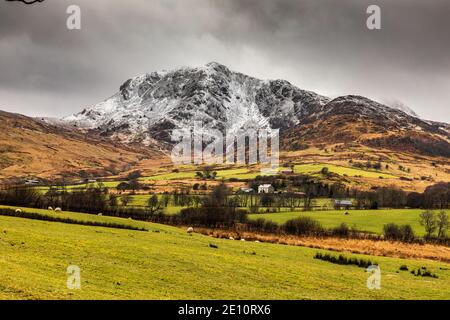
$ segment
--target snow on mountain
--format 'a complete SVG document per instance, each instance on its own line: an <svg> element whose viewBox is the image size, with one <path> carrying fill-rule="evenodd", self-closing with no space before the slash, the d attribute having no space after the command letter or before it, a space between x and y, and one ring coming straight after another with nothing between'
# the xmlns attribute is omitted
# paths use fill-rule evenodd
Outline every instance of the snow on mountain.
<svg viewBox="0 0 450 320"><path fill-rule="evenodd" d="M206 129L216 129L229 132L244 128L286 127L298 123L305 108L319 108L328 102L328 98L296 88L286 81L264 81L231 71L224 66L214 62L198 68L184 68L172 71L156 72L146 74L127 80L116 94L104 101L66 118L63 120L81 128L99 130L104 134L127 142L159 140L169 141L171 129L190 127L195 120L201 122Z"/></svg>
<svg viewBox="0 0 450 320"><path fill-rule="evenodd" d="M339 97L333 100L315 93L297 88L285 80L261 80L236 72L230 71L226 66L213 62L202 67L194 68L187 67L171 71L152 72L127 80L112 97L96 105L86 108L79 113L63 118L65 122L83 129L99 131L103 135L127 142L139 142L149 144L156 141L163 142L170 142L173 128L190 128L196 121L202 123L205 136L214 128L224 132L234 132L242 128L275 128L286 129L305 122L309 122L331 113L338 114L347 112L357 117L366 117L379 118L405 126L412 122L417 126L427 125L408 110L399 107L391 108L361 96L351 96Z"/></svg>
<svg viewBox="0 0 450 320"><path fill-rule="evenodd" d="M399 101L395 101L391 103L388 103L388 105L392 108L400 110L411 116L417 117L417 118L419 117L415 111L405 104Z"/></svg>

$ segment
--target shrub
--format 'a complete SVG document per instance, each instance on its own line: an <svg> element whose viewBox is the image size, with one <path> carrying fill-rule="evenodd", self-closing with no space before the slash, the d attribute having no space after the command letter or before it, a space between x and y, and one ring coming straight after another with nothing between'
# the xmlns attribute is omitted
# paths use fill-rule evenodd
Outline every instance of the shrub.
<svg viewBox="0 0 450 320"><path fill-rule="evenodd" d="M318 259L336 264L345 265L355 265L362 268L367 268L372 265L377 265L377 263L373 263L371 262L373 261L369 260L354 258L348 258L343 255L339 255L338 257L328 254L316 253L314 257L316 259Z"/></svg>
<svg viewBox="0 0 450 320"><path fill-rule="evenodd" d="M282 230L289 234L302 235L315 235L320 234L323 230L322 226L318 221L313 219L309 217L301 217L286 221L282 226Z"/></svg>
<svg viewBox="0 0 450 320"><path fill-rule="evenodd" d="M263 229L264 232L272 233L278 230L278 224L272 221L269 220L264 222Z"/></svg>
<svg viewBox="0 0 450 320"><path fill-rule="evenodd" d="M198 208L186 208L182 209L177 217L180 223L185 224L197 226L218 227L228 227L233 226L236 222L241 223L246 221L247 217L247 211L239 209L240 210L236 210L232 208L222 207L202 207Z"/></svg>
<svg viewBox="0 0 450 320"><path fill-rule="evenodd" d="M128 180L132 180L139 179L141 176L141 172L139 170L135 170L137 171L134 171L128 174L127 177Z"/></svg>
<svg viewBox="0 0 450 320"><path fill-rule="evenodd" d="M427 277L438 278L438 276L427 270L426 267L421 267L423 268L419 268L416 270L412 270L411 273L412 274L415 276Z"/></svg>
<svg viewBox="0 0 450 320"><path fill-rule="evenodd" d="M341 237L348 237L350 234L350 228L346 225L348 224L343 223L337 227L333 228L332 230L332 234Z"/></svg>
<svg viewBox="0 0 450 320"><path fill-rule="evenodd" d="M414 241L415 237L414 232L411 226L409 225L401 225L399 229L401 235L401 239L400 240L404 242L410 242Z"/></svg>
<svg viewBox="0 0 450 320"><path fill-rule="evenodd" d="M410 242L414 241L415 237L414 232L411 226L410 225L406 225L398 226L399 225L393 223L389 223L389 224L384 225L383 232L384 230L384 237L388 240L392 240L406 242Z"/></svg>

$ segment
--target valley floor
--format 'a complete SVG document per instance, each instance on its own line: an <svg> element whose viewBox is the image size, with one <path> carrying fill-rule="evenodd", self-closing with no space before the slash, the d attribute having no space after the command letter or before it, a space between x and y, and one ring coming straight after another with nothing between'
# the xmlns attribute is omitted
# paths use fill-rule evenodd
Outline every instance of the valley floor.
<svg viewBox="0 0 450 320"><path fill-rule="evenodd" d="M382 277L380 290L369 290L366 285L368 275L365 269L349 265L338 265L325 261L314 259L315 252L326 252L317 249L266 243L260 243L217 239L198 234L190 235L178 228L148 223L128 221L124 219L92 216L92 219L108 219L112 221L144 224L149 231L138 231L76 225L0 216L0 299L450 299L450 265L439 262L365 256L349 254L344 255L368 258L380 265ZM79 266L81 270L81 289L70 290L66 288L67 277L66 270L69 265ZM417 277L406 271L398 271L403 264L411 270L425 267L439 278Z"/></svg>

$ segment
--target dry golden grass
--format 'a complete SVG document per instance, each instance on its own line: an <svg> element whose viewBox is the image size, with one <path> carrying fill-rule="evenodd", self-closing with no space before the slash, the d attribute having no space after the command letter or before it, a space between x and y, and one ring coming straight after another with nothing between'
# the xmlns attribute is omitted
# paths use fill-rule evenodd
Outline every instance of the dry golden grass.
<svg viewBox="0 0 450 320"><path fill-rule="evenodd" d="M196 232L218 238L227 238L232 237L235 239L243 238L248 240L281 244L299 246L343 252L400 258L411 259L423 259L432 260L450 263L450 247L431 244L411 244L380 240L358 239L351 239L328 237L324 238L312 237L305 237L285 235L278 235L249 232L239 232L233 231L203 228L195 228Z"/></svg>
<svg viewBox="0 0 450 320"><path fill-rule="evenodd" d="M35 176L43 178L54 178L63 174L67 176L76 175L81 169L98 175L109 174L112 168L119 171L123 170L129 166L137 164L143 157L148 157L158 154L155 150L124 146L99 137L87 136L69 129L63 129L43 123L27 117L23 116L0 112L0 178Z"/></svg>

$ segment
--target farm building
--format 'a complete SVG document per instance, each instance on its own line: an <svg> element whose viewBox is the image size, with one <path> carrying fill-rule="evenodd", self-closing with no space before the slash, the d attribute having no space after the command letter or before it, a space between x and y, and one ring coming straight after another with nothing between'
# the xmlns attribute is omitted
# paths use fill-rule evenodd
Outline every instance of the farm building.
<svg viewBox="0 0 450 320"><path fill-rule="evenodd" d="M38 180L34 180L30 179L25 181L25 185L36 185L40 184L40 181Z"/></svg>
<svg viewBox="0 0 450 320"><path fill-rule="evenodd" d="M274 193L274 187L270 184L263 184L258 187L258 193Z"/></svg>
<svg viewBox="0 0 450 320"><path fill-rule="evenodd" d="M334 205L336 209L337 208L343 207L348 208L352 206L353 206L353 204L351 200L339 200L335 199L334 201Z"/></svg>

